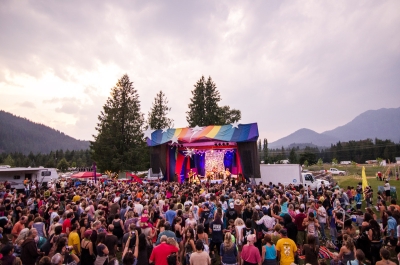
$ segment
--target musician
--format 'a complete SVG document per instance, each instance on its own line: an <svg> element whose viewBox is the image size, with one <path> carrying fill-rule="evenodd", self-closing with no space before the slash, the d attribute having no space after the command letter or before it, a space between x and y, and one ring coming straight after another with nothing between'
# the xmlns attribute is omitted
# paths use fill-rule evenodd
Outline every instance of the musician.
<svg viewBox="0 0 400 265"><path fill-rule="evenodd" d="M226 168L225 173L225 178L229 180L230 180L231 174L230 170L228 169L230 168Z"/></svg>
<svg viewBox="0 0 400 265"><path fill-rule="evenodd" d="M192 178L194 174L194 173L191 168L190 171L189 170L187 180L190 184Z"/></svg>

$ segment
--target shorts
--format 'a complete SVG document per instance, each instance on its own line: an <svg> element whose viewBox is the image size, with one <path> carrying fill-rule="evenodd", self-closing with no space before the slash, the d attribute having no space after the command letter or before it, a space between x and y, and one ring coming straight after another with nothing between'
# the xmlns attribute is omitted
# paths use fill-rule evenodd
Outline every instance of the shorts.
<svg viewBox="0 0 400 265"><path fill-rule="evenodd" d="M387 197L390 196L390 190L386 190L385 193Z"/></svg>
<svg viewBox="0 0 400 265"><path fill-rule="evenodd" d="M306 232L304 231L298 231L297 236L297 244L299 245L303 245L306 241Z"/></svg>

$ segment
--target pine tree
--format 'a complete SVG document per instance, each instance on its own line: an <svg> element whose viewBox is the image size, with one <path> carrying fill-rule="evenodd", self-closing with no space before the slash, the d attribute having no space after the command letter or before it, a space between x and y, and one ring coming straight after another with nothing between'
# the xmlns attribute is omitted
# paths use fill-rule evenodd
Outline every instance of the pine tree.
<svg viewBox="0 0 400 265"><path fill-rule="evenodd" d="M189 127L195 127L196 125L200 126L204 126L206 125L205 118L205 79L203 75L197 82L195 86L194 85L195 89L192 91L192 95L191 102L188 106L189 106L189 112L188 110L187 115L186 119L189 125Z"/></svg>
<svg viewBox="0 0 400 265"><path fill-rule="evenodd" d="M140 109L140 105L139 96L128 76L125 74L111 90L111 94L98 117L99 121L96 127L98 134L93 136L95 140L91 142L92 159L96 161L98 168L103 171L108 170L115 172L122 170L139 170L144 169L147 162L148 156L146 156L147 149L143 137L144 116Z"/></svg>
<svg viewBox="0 0 400 265"><path fill-rule="evenodd" d="M298 162L298 158L296 153L294 147L293 147L290 152L289 157L289 163L292 164L297 164Z"/></svg>
<svg viewBox="0 0 400 265"><path fill-rule="evenodd" d="M241 114L240 110L232 109L228 106L221 107L217 104L221 101L221 96L215 84L210 77L205 81L204 75L196 82L195 88L192 93L191 103L187 106L189 106L189 110L186 117L188 123L190 127L199 126L217 125L224 124L228 124L236 122L241 119Z"/></svg>
<svg viewBox="0 0 400 265"><path fill-rule="evenodd" d="M172 109L168 106L168 100L165 94L161 91L156 95L156 96L154 100L153 105L151 109L148 114L148 117L147 124L150 128L154 129L158 129L171 128L173 125L173 120L167 117L168 112Z"/></svg>
<svg viewBox="0 0 400 265"><path fill-rule="evenodd" d="M263 157L264 163L268 163L269 156L268 151L268 142L266 138L264 138L263 149Z"/></svg>
<svg viewBox="0 0 400 265"><path fill-rule="evenodd" d="M220 108L218 104L221 99L219 91L217 89L216 84L212 81L211 77L209 77L205 85L205 124L208 125L213 125L220 124Z"/></svg>

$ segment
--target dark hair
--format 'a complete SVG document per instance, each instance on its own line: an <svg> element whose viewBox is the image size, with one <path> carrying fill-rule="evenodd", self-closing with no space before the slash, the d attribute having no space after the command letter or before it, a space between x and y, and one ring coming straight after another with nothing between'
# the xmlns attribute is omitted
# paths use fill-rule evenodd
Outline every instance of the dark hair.
<svg viewBox="0 0 400 265"><path fill-rule="evenodd" d="M78 224L77 223L73 223L71 226L71 231L73 231L77 229L78 228Z"/></svg>
<svg viewBox="0 0 400 265"><path fill-rule="evenodd" d="M380 254L383 259L388 260L390 259L390 253L387 249L383 248L380 249Z"/></svg>
<svg viewBox="0 0 400 265"><path fill-rule="evenodd" d="M246 220L245 224L246 228L251 228L252 226L252 220L250 219L246 219Z"/></svg>
<svg viewBox="0 0 400 265"><path fill-rule="evenodd" d="M10 252L11 251L15 248L14 247L12 244L8 244L4 245L1 249L0 252L3 256L7 256Z"/></svg>
<svg viewBox="0 0 400 265"><path fill-rule="evenodd" d="M57 242L56 249L56 253L60 253L62 252L62 248L66 246L67 244L67 238L65 237L59 237Z"/></svg>
<svg viewBox="0 0 400 265"><path fill-rule="evenodd" d="M307 236L307 240L308 244L313 248L311 249L315 249L315 243L316 239L315 241L315 236L311 234L308 234Z"/></svg>
<svg viewBox="0 0 400 265"><path fill-rule="evenodd" d="M104 243L106 235L106 233L104 232L102 232L98 234L96 244L97 245L100 243Z"/></svg>
<svg viewBox="0 0 400 265"><path fill-rule="evenodd" d="M56 226L55 225L54 231L55 235L60 235L62 231L62 226L60 225Z"/></svg>
<svg viewBox="0 0 400 265"><path fill-rule="evenodd" d="M204 250L204 246L203 242L199 239L198 239L195 244L196 250L200 251L198 250Z"/></svg>
<svg viewBox="0 0 400 265"><path fill-rule="evenodd" d="M201 234L204 233L204 226L203 225L199 225L198 227L197 225L197 234Z"/></svg>
<svg viewBox="0 0 400 265"><path fill-rule="evenodd" d="M187 239L189 240L191 239L194 240L194 230L191 228L190 228L186 231L190 232L190 238Z"/></svg>
<svg viewBox="0 0 400 265"><path fill-rule="evenodd" d="M363 262L365 258L365 254L364 253L361 249L357 249L356 252L356 259L358 260L358 264L364 264L361 262ZM380 248L383 249L385 248ZM390 257L390 254L389 255Z"/></svg>
<svg viewBox="0 0 400 265"><path fill-rule="evenodd" d="M370 213L366 212L364 214L364 220L365 222L369 222L370 220L374 220L372 215Z"/></svg>
<svg viewBox="0 0 400 265"><path fill-rule="evenodd" d="M74 214L73 212L69 212L68 211L67 218L71 218Z"/></svg>
<svg viewBox="0 0 400 265"><path fill-rule="evenodd" d="M122 260L122 264L125 265L132 265L134 262L134 256L132 252L127 252L123 258Z"/></svg>

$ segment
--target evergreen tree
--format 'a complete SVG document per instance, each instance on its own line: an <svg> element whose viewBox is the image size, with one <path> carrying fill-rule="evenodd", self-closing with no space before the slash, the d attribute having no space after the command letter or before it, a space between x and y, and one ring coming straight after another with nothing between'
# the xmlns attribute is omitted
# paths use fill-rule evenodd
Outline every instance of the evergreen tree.
<svg viewBox="0 0 400 265"><path fill-rule="evenodd" d="M221 96L215 84L210 77L206 81L203 75L196 83L192 92L191 103L188 105L189 109L187 113L186 119L189 125L189 127L214 125L223 124L228 124L236 122L241 119L241 114L240 110L232 109L228 106L221 107L217 104L221 101Z"/></svg>
<svg viewBox="0 0 400 265"><path fill-rule="evenodd" d="M292 164L298 164L298 158L294 147L293 147L290 152L289 157L289 163Z"/></svg>
<svg viewBox="0 0 400 265"><path fill-rule="evenodd" d="M269 159L268 156L269 156L268 151L268 142L266 138L264 138L263 149L263 157L264 163L268 163L269 162L268 159Z"/></svg>
<svg viewBox="0 0 400 265"><path fill-rule="evenodd" d="M166 96L161 90L156 96L154 100L153 105L151 109L148 114L148 118L147 122L148 126L152 129L158 129L171 128L173 125L173 120L167 117L168 112L172 109L168 106L168 101Z"/></svg>
<svg viewBox="0 0 400 265"><path fill-rule="evenodd" d="M207 125L205 121L205 79L203 75L197 82L195 86L194 85L195 89L192 91L192 95L191 102L189 105L189 110L187 113L186 119L189 125L189 127L195 127L196 125L201 126L203 126Z"/></svg>
<svg viewBox="0 0 400 265"><path fill-rule="evenodd" d="M205 85L205 125L214 125L219 124L222 122L220 120L221 110L218 104L221 99L219 91L217 89L216 84L212 81L211 77L209 77Z"/></svg>
<svg viewBox="0 0 400 265"><path fill-rule="evenodd" d="M103 171L108 170L115 172L122 170L141 170L145 169L146 161L148 150L143 139L144 116L140 109L140 105L139 96L128 76L125 74L111 90L111 94L98 117L99 121L96 127L98 133L91 142L90 149L91 147L92 157L97 164L99 169Z"/></svg>

